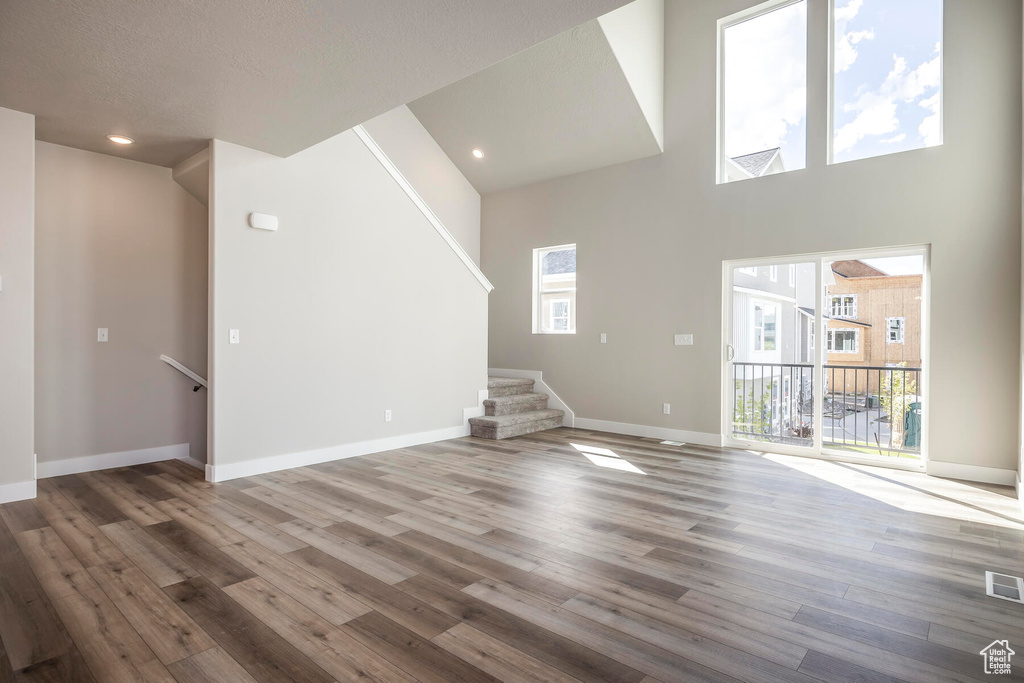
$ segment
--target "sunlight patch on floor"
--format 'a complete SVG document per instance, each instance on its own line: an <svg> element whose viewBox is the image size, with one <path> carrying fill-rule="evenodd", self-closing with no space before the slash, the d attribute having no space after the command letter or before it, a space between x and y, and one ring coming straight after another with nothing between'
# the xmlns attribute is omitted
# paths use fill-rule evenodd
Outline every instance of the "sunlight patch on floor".
<svg viewBox="0 0 1024 683"><path fill-rule="evenodd" d="M988 489L982 486L929 476L923 473L813 459L804 457L759 453L764 458L843 488L855 494L866 496L896 508L918 513L977 523L987 524L1024 530L1024 517L1017 499Z"/></svg>
<svg viewBox="0 0 1024 683"><path fill-rule="evenodd" d="M641 470L631 463L619 456L609 449L572 443L571 445L595 465L607 468L641 474L646 476L646 473Z"/></svg>

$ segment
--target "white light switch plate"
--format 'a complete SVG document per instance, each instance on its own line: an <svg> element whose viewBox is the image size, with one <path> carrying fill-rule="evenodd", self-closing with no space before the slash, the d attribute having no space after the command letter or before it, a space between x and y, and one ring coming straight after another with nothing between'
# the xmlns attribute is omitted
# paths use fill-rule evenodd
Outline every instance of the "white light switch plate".
<svg viewBox="0 0 1024 683"><path fill-rule="evenodd" d="M600 336L600 343L605 344L607 343L607 334L605 333L601 333Z"/></svg>
<svg viewBox="0 0 1024 683"><path fill-rule="evenodd" d="M109 335L108 328L98 328L97 335L97 342L108 342Z"/></svg>
<svg viewBox="0 0 1024 683"><path fill-rule="evenodd" d="M240 333L238 329L229 329L229 344L240 344Z"/></svg>
<svg viewBox="0 0 1024 683"><path fill-rule="evenodd" d="M693 334L678 334L674 336L674 345L693 345L694 343Z"/></svg>
<svg viewBox="0 0 1024 683"><path fill-rule="evenodd" d="M669 403L664 403L663 406L663 414L668 415L671 413L671 407Z"/></svg>
<svg viewBox="0 0 1024 683"><path fill-rule="evenodd" d="M385 410L385 422L390 422L392 419L392 411L390 410Z"/></svg>

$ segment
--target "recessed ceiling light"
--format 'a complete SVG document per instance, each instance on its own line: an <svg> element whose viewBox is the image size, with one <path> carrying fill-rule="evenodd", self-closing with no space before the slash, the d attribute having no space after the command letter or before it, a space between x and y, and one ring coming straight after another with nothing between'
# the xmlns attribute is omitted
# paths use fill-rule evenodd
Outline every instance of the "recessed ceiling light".
<svg viewBox="0 0 1024 683"><path fill-rule="evenodd" d="M478 148L474 148L472 151L472 154L475 158L480 159L484 158L485 154L482 150Z"/></svg>
<svg viewBox="0 0 1024 683"><path fill-rule="evenodd" d="M107 136L108 140L117 144L122 145L126 145L133 144L135 141L131 138L121 135L113 134Z"/></svg>

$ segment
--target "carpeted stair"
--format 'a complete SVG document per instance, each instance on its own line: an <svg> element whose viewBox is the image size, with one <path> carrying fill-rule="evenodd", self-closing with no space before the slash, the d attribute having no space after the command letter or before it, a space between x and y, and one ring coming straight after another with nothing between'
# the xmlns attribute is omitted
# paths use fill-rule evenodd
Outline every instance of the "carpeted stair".
<svg viewBox="0 0 1024 683"><path fill-rule="evenodd" d="M484 401L485 417L470 418L471 434L476 437L498 440L554 428L562 426L564 411L547 408L548 395L533 392L534 380L529 379L490 377L488 381L489 398Z"/></svg>

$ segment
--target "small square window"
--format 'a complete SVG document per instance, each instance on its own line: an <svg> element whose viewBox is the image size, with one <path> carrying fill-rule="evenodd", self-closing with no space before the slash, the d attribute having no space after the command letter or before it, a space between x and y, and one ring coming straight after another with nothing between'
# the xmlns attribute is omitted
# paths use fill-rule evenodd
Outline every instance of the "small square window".
<svg viewBox="0 0 1024 683"><path fill-rule="evenodd" d="M827 350L831 353L836 353L853 354L859 352L859 330L828 330L827 335Z"/></svg>
<svg viewBox="0 0 1024 683"><path fill-rule="evenodd" d="M891 317L886 319L887 344L904 344L905 340L905 318L901 317Z"/></svg>
<svg viewBox="0 0 1024 683"><path fill-rule="evenodd" d="M857 316L857 294L845 294L843 295L833 295L829 297L830 303L829 309L831 318L856 320Z"/></svg>
<svg viewBox="0 0 1024 683"><path fill-rule="evenodd" d="M576 334L576 244L534 249L534 297L533 334Z"/></svg>

